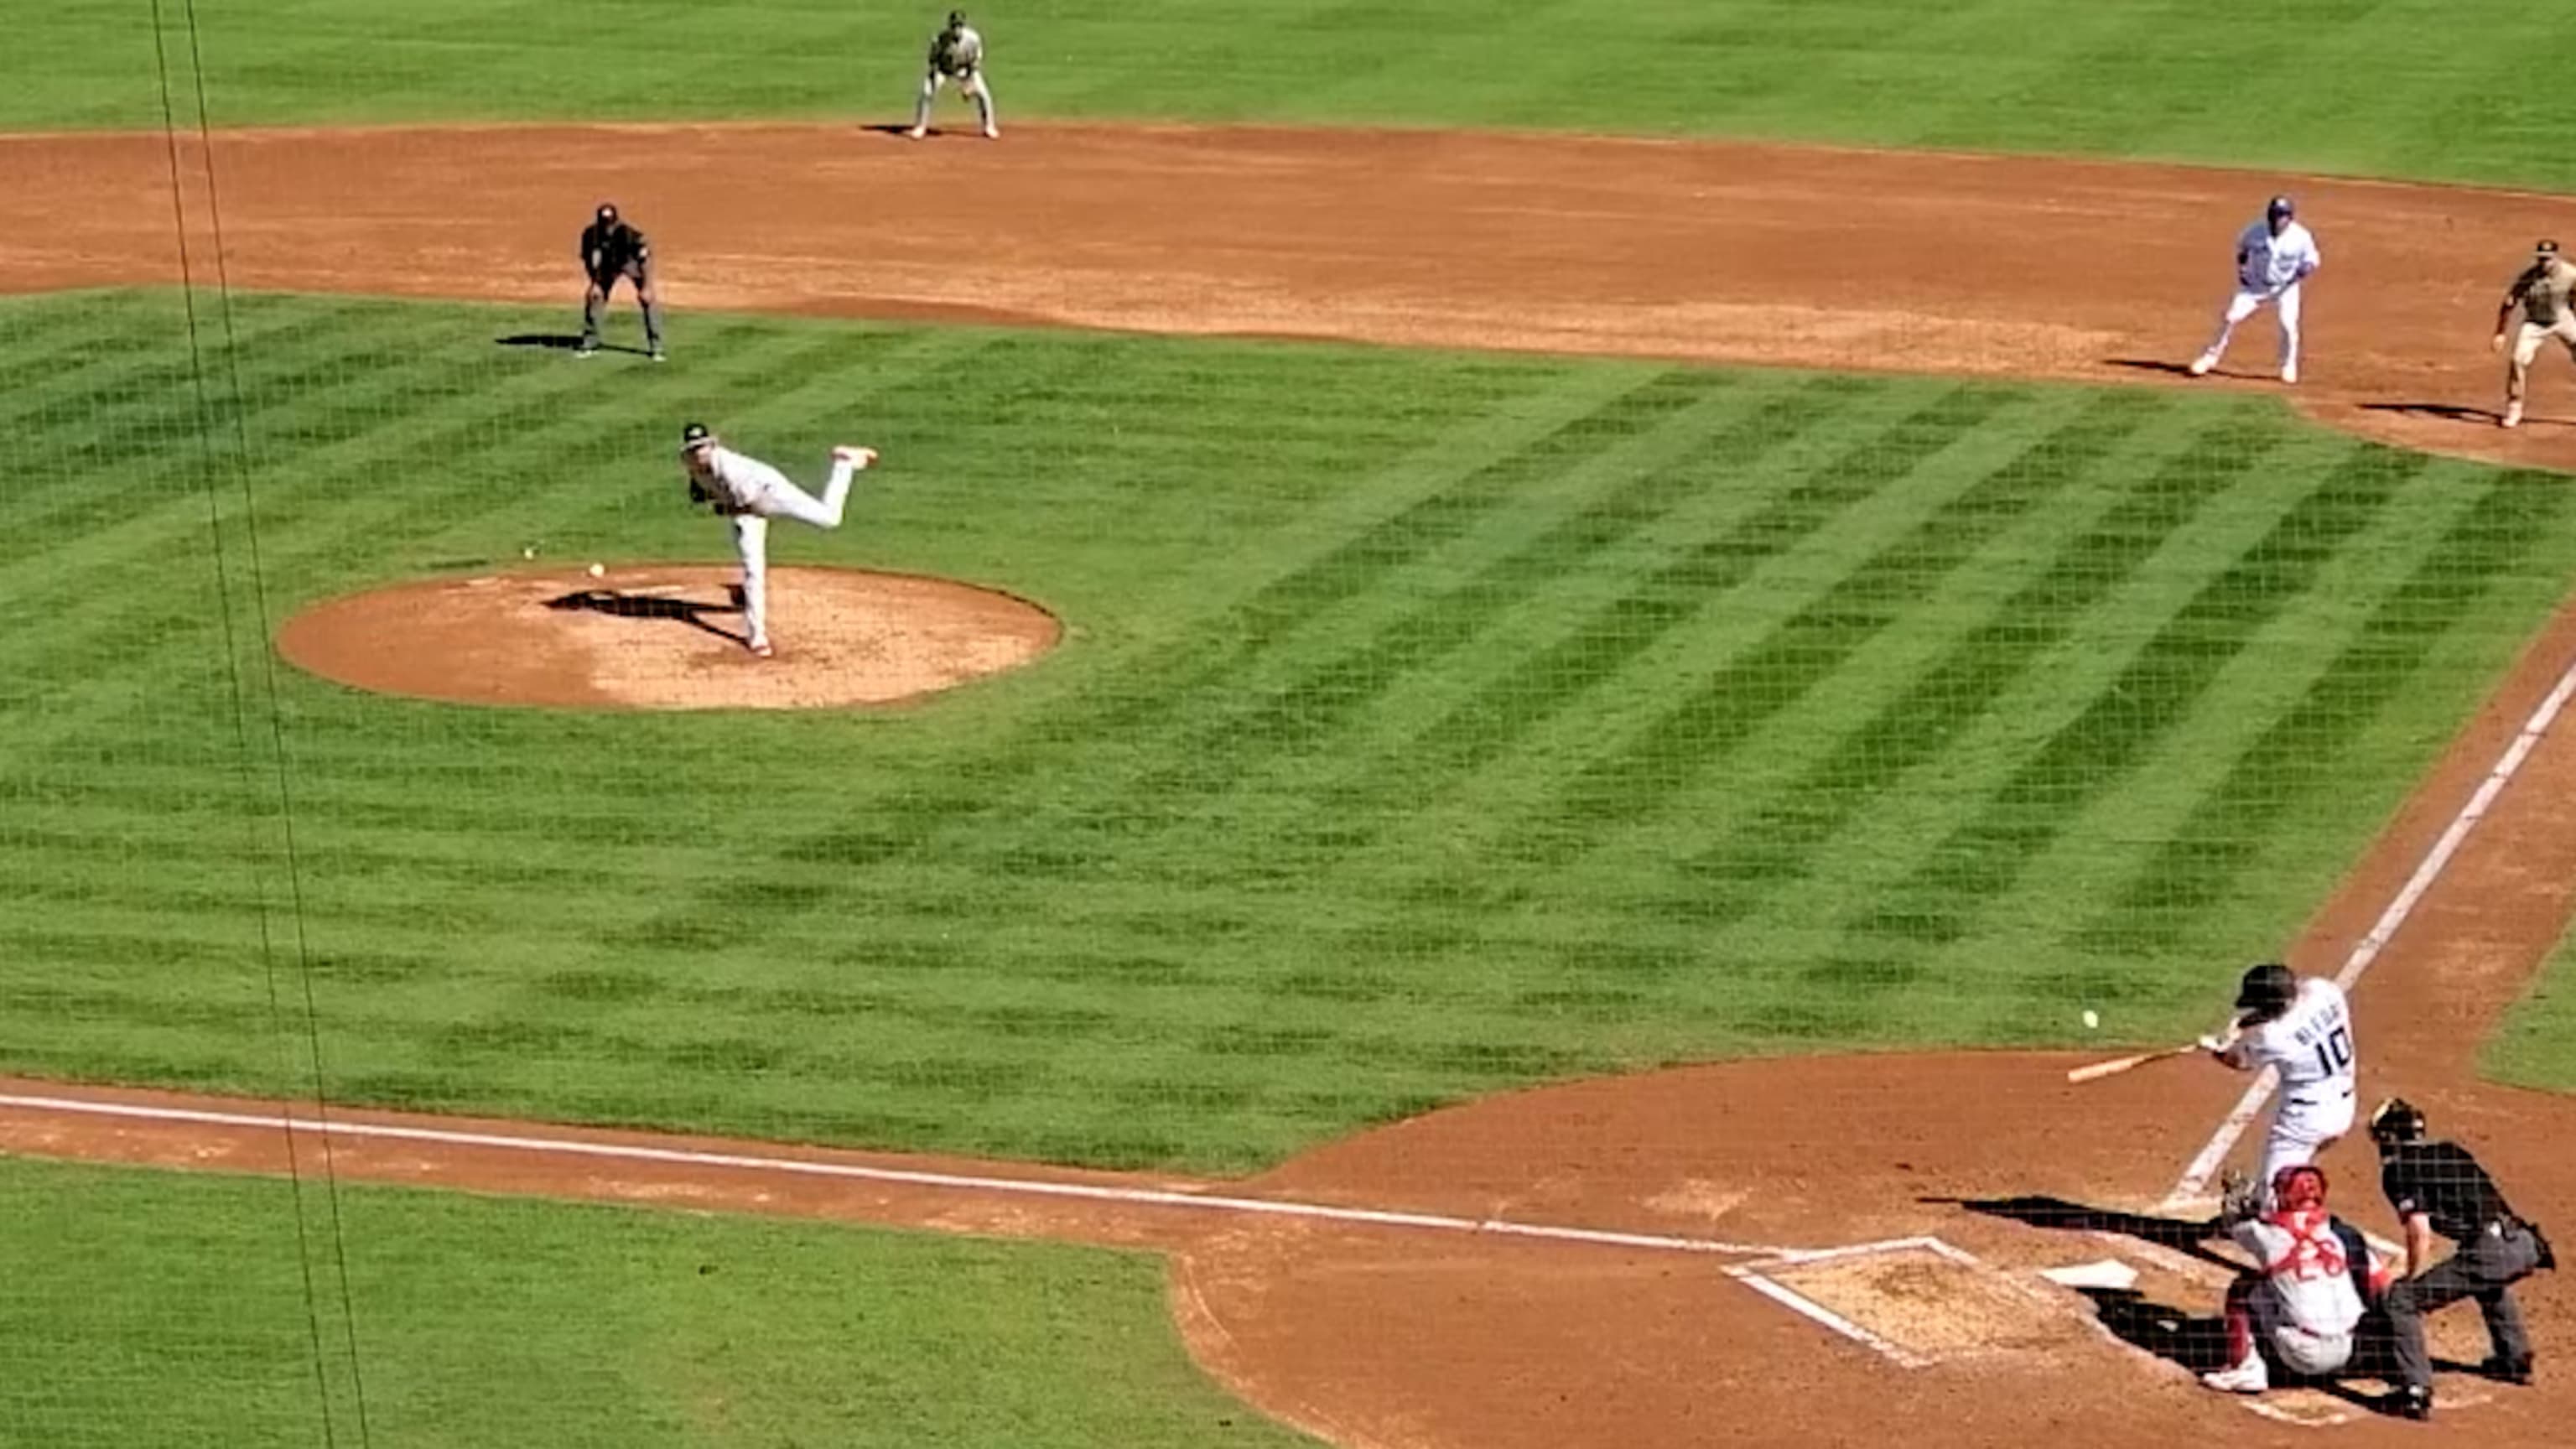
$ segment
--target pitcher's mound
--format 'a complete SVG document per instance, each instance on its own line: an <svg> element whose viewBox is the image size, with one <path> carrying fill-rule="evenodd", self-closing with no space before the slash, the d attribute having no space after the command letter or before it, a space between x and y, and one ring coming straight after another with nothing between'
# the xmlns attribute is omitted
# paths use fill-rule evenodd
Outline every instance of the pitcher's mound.
<svg viewBox="0 0 2576 1449"><path fill-rule="evenodd" d="M745 623L732 589L738 572L718 565L615 565L596 579L580 568L432 580L325 601L287 621L277 639L282 656L304 670L365 690L474 704L651 709L787 709L882 705L908 700L1030 661L1053 646L1062 634L1057 619L1036 605L1003 593L936 578L820 568L773 568L769 582L769 630L777 655L757 660L745 649Z"/></svg>

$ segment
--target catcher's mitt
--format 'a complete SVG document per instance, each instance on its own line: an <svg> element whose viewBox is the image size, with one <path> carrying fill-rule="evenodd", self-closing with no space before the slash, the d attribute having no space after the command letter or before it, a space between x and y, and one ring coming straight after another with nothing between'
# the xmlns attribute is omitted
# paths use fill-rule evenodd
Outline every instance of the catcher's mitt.
<svg viewBox="0 0 2576 1449"><path fill-rule="evenodd" d="M2222 1195L2221 1222L2230 1226L2259 1216L2261 1204L2260 1187L2249 1174L2240 1169L2230 1168L2222 1176Z"/></svg>

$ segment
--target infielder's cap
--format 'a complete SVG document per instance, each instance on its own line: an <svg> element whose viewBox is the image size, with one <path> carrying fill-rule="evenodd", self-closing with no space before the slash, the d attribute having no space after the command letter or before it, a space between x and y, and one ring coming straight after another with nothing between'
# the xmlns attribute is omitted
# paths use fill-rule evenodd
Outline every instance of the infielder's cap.
<svg viewBox="0 0 2576 1449"><path fill-rule="evenodd" d="M597 218L602 221L613 222L618 218L619 212L615 204L610 202L601 202L596 209Z"/></svg>
<svg viewBox="0 0 2576 1449"><path fill-rule="evenodd" d="M700 446L713 444L716 440L711 430L702 423L692 422L684 426L680 451L686 453Z"/></svg>
<svg viewBox="0 0 2576 1449"><path fill-rule="evenodd" d="M2535 251L2536 255L2549 256L2556 255L2560 250L2559 243L2551 239L2542 239L2535 243Z"/></svg>

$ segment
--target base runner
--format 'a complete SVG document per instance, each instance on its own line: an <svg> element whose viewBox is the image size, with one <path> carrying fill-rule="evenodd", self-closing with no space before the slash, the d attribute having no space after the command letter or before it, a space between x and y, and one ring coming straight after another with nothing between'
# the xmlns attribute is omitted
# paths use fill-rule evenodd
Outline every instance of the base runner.
<svg viewBox="0 0 2576 1449"><path fill-rule="evenodd" d="M2303 282L2321 265L2321 257L2311 232L2295 219L2295 203L2286 195L2271 198L2264 217L2247 225L2236 242L2237 289L2223 315L2220 329L2206 349L2188 367L2192 377L2206 376L2222 358L2237 326L2266 304L2274 306L2280 332L2279 375L2282 383L2296 384L2299 374Z"/></svg>
<svg viewBox="0 0 2576 1449"><path fill-rule="evenodd" d="M834 448L832 468L820 499L804 491L772 466L728 448L703 423L686 424L680 449L692 501L731 518L743 574L741 589L747 628L746 645L755 656L768 659L774 652L766 627L766 542L770 519L781 516L824 530L839 528L855 472L871 466L878 456L872 448L844 446Z"/></svg>

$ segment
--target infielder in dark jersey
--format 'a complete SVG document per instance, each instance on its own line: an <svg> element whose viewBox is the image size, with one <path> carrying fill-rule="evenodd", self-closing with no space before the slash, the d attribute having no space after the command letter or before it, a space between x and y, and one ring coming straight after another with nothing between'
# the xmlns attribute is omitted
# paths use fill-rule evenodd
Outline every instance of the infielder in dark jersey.
<svg viewBox="0 0 2576 1449"><path fill-rule="evenodd" d="M614 287L621 278L629 281L641 306L650 358L657 363L667 359L662 340L658 294L654 284L649 243L641 231L626 223L612 203L599 206L594 222L581 233L579 254L589 282L585 302L584 327L576 355L587 357L599 348L601 318Z"/></svg>

